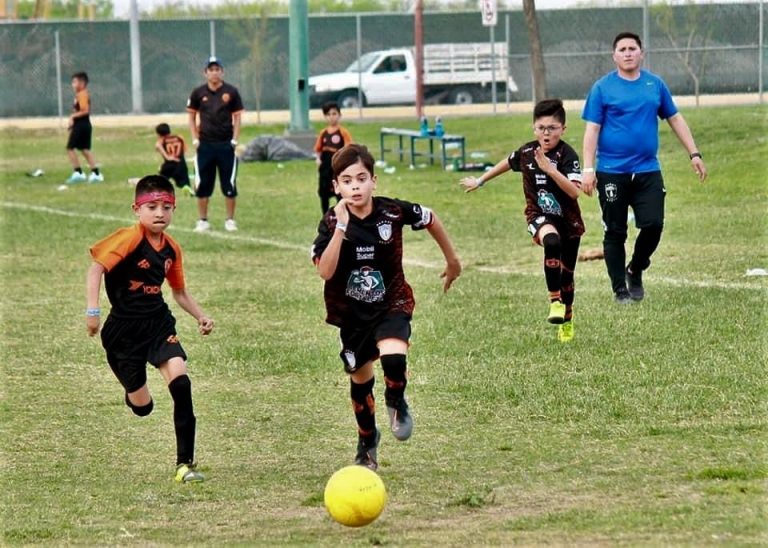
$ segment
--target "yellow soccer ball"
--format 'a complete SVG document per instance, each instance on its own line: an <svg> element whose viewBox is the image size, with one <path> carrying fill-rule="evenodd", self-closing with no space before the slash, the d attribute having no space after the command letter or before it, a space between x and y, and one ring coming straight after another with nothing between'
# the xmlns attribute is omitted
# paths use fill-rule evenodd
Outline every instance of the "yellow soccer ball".
<svg viewBox="0 0 768 548"><path fill-rule="evenodd" d="M374 521L382 512L386 503L387 497L386 489L382 480L375 472L363 466L353 465L341 469L334 473L327 482L324 493L324 501L326 508L333 519L343 525L351 527L361 527Z"/></svg>

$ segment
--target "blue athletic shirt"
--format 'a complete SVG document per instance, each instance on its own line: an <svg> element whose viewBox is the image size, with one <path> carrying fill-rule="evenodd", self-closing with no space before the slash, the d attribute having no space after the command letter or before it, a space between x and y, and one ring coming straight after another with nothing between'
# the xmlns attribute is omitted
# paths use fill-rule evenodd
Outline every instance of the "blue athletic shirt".
<svg viewBox="0 0 768 548"><path fill-rule="evenodd" d="M610 173L641 173L661 170L657 155L659 145L658 128L658 118L665 119L675 115L678 111L668 87L660 77L646 70L641 70L639 79L632 81L621 78L616 70L596 81L588 94L581 119L601 125L597 147L597 170Z"/></svg>

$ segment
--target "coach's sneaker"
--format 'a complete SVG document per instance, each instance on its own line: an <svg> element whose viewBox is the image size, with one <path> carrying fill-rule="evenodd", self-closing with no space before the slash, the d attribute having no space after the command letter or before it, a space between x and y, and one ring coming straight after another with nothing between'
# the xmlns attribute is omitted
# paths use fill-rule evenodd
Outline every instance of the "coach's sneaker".
<svg viewBox="0 0 768 548"><path fill-rule="evenodd" d="M629 266L626 267L626 275L628 290L628 292L632 300L637 301L643 300L644 296L644 288L642 282L642 271L636 272L637 273L631 271Z"/></svg>
<svg viewBox="0 0 768 548"><path fill-rule="evenodd" d="M238 229L236 222L234 219L227 219L224 224L224 227L226 231L231 232L237 231Z"/></svg>
<svg viewBox="0 0 768 548"><path fill-rule="evenodd" d="M91 172L88 178L88 182L91 183L96 183L103 182L104 178L103 174Z"/></svg>
<svg viewBox="0 0 768 548"><path fill-rule="evenodd" d="M550 303L549 314L547 320L549 323L556 324L562 324L565 320L566 306L560 301L554 301Z"/></svg>
<svg viewBox="0 0 768 548"><path fill-rule="evenodd" d="M633 300L629 292L626 287L624 287L614 292L614 298L616 303L621 305L632 304Z"/></svg>
<svg viewBox="0 0 768 548"><path fill-rule="evenodd" d="M70 177L64 182L69 185L80 183L86 181L86 175L81 172L74 171L70 176Z"/></svg>
<svg viewBox="0 0 768 548"><path fill-rule="evenodd" d="M183 463L176 466L175 481L182 483L197 483L205 481L205 476L200 472L196 470L196 464L192 463L187 464Z"/></svg>
<svg viewBox="0 0 768 548"><path fill-rule="evenodd" d="M201 233L208 232L210 229L210 224L207 220L199 219L196 223L195 227L194 232Z"/></svg>
<svg viewBox="0 0 768 548"><path fill-rule="evenodd" d="M574 329L573 320L569 320L559 325L558 332L558 340L563 343L570 342L574 337Z"/></svg>
<svg viewBox="0 0 768 548"><path fill-rule="evenodd" d="M376 471L378 467L377 456L377 449L380 438L380 433L378 429L376 429L375 437L372 443L366 443L364 437L359 436L355 461L356 465L364 466L374 471Z"/></svg>
<svg viewBox="0 0 768 548"><path fill-rule="evenodd" d="M409 405L404 397L394 402L387 402L386 406L389 417L391 431L395 438L400 441L404 441L410 438L413 430L413 420L409 412Z"/></svg>

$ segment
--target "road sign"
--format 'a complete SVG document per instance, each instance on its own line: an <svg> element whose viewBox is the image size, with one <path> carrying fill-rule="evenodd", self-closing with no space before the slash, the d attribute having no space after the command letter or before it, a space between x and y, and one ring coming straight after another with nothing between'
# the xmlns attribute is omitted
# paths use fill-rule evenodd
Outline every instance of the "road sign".
<svg viewBox="0 0 768 548"><path fill-rule="evenodd" d="M497 23L497 0L481 0L482 24L485 26L495 27Z"/></svg>

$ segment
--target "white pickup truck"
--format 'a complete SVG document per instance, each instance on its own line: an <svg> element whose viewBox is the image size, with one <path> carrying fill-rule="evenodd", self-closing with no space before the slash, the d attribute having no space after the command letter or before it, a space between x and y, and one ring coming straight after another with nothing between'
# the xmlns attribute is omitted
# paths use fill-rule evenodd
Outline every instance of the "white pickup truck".
<svg viewBox="0 0 768 548"><path fill-rule="evenodd" d="M507 43L495 43L493 57L490 43L466 43L424 45L423 84L425 103L441 103L468 104L490 99L493 77L494 57L497 88L500 98L507 87L512 94L519 90L508 70ZM408 48L371 51L363 55L342 72L314 76L309 78L310 102L314 108L332 100L338 102L342 109L357 108L361 97L364 105L413 104L416 99L416 70L413 50Z"/></svg>

